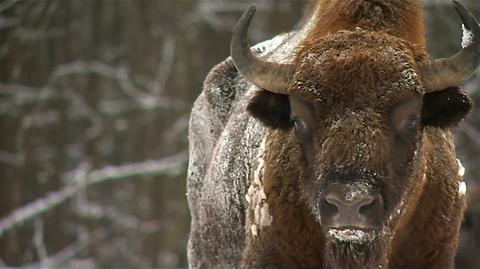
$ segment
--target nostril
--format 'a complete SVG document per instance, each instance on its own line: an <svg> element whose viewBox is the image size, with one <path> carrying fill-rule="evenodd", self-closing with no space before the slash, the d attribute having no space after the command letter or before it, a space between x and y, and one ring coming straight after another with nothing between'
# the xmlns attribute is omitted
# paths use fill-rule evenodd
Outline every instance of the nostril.
<svg viewBox="0 0 480 269"><path fill-rule="evenodd" d="M372 198L371 200L366 201L366 203L360 206L359 210L359 214L362 216L366 216L370 214L374 209L376 205L377 202Z"/></svg>
<svg viewBox="0 0 480 269"><path fill-rule="evenodd" d="M383 203L381 198L378 194L373 196L369 196L369 199L365 199L363 202L358 205L358 219L366 223L369 223L369 225L378 225L382 222Z"/></svg>
<svg viewBox="0 0 480 269"><path fill-rule="evenodd" d="M365 228L376 227L381 224L382 220L383 204L380 194L376 193L358 192L352 193L339 189L326 192L319 200L319 211L322 224L328 227L363 227Z"/></svg>
<svg viewBox="0 0 480 269"><path fill-rule="evenodd" d="M324 215L329 217L332 218L333 218L339 215L339 211L338 204L336 200L331 198L332 197L327 197L323 199L323 208L322 208Z"/></svg>
<svg viewBox="0 0 480 269"><path fill-rule="evenodd" d="M338 207L338 203L340 202L336 201L338 200L332 197L328 196L324 198L325 202L333 206Z"/></svg>

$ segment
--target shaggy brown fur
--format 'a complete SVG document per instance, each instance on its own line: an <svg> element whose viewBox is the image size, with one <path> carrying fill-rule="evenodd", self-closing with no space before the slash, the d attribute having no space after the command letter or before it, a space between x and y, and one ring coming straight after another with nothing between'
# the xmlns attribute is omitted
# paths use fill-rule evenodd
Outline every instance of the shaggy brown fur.
<svg viewBox="0 0 480 269"><path fill-rule="evenodd" d="M237 89L238 106L208 111L209 117L219 111L221 123L215 123L202 112L213 106L200 97L196 104L200 114L192 113L193 145L199 145L212 132L216 138L203 142L209 146L200 149L209 153L203 167L198 155L192 154L189 171L194 179L201 178L203 185L189 178L189 200L192 211L192 232L190 238L189 256L191 267L291 268L452 268L465 201L458 188L461 181L450 129L466 116L471 107L470 99L455 88L427 95L417 71L417 63L429 61L424 44L423 19L420 2L413 0L320 0L315 9L310 30L294 51L295 74L288 90L289 96L260 91L244 93ZM329 228L323 225L319 202L325 189L333 185L366 189L381 196L384 215L380 217L381 227L372 229L367 241L342 240L329 235ZM207 100L213 100L226 85L222 78L231 77L238 81L237 73L231 73L231 61L227 62L214 69L212 83L203 94ZM258 221L264 208L256 207L250 195L255 191L261 185L271 222L260 227ZM205 131L198 127L198 122L222 126ZM267 127L265 133L251 121L251 114ZM292 122L292 116L298 116L306 131ZM255 159L262 146L262 138L265 142L265 151L260 159ZM255 178L259 170L262 178ZM244 113L246 106L250 114Z"/></svg>
<svg viewBox="0 0 480 269"><path fill-rule="evenodd" d="M307 37L304 42L305 47L310 47L308 43L316 44L318 39L341 30L353 30L356 26L367 30L380 31L384 31L390 35L399 37L416 47L421 53L426 55L423 22L423 11L419 0L347 0L343 1L335 0L322 0L318 2L314 16L315 19L314 26Z"/></svg>
<svg viewBox="0 0 480 269"><path fill-rule="evenodd" d="M302 150L293 146L292 134L279 131L271 131L267 141L274 141L268 148L267 165L266 174L266 192L274 221L271 228L267 228L259 238L248 239L244 257L245 265L256 267L275 261L274 267L291 268L305 268L323 266L327 268L356 268L386 266L393 268L448 268L452 267L464 202L457 194L459 176L455 174L457 166L449 132L427 128L428 125L447 129L465 117L471 106L470 99L455 89L427 95L422 99L423 89L414 69L417 63L427 59L424 42L422 12L418 1L320 1L316 10L314 27L299 47L295 63L299 67L290 90L292 95L302 96L315 104L315 116L318 127L314 139L315 162L308 168L314 175L303 175L306 169L291 164L301 163ZM386 223L381 235L368 246L325 240L315 212L316 193L329 183L318 180L332 169L332 165L352 169L372 168L381 181L375 182L382 191L386 209L392 221ZM424 103L421 113L423 134L404 139L393 129L389 117L385 118L401 99L408 97L415 98ZM255 109L255 103L267 103L260 92L249 106L251 113L261 119L267 117L273 120L269 125L278 120L278 113L276 118L262 105L263 111ZM277 103L276 110L288 111L285 103ZM278 127L289 126L284 122L278 121ZM436 142L433 148L429 147L431 139ZM314 208L304 207L305 202ZM315 216L308 216L311 210ZM300 178L311 178L305 181Z"/></svg>

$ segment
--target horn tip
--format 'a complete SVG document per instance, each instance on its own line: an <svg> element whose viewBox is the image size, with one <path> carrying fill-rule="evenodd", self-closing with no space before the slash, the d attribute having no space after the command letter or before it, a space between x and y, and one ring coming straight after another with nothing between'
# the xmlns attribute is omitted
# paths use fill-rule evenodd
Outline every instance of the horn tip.
<svg viewBox="0 0 480 269"><path fill-rule="evenodd" d="M257 5L253 4L249 6L245 12L245 16L249 18L253 16L256 11L256 6Z"/></svg>
<svg viewBox="0 0 480 269"><path fill-rule="evenodd" d="M464 9L464 5L457 0L451 0L453 5L454 5L455 8L459 7L463 7Z"/></svg>
<svg viewBox="0 0 480 269"><path fill-rule="evenodd" d="M473 14L460 2L456 0L452 0L452 2L464 25L467 30L472 30L472 28L476 29L480 27L478 27L478 22Z"/></svg>
<svg viewBox="0 0 480 269"><path fill-rule="evenodd" d="M256 5L252 4L246 9L237 23L237 26L246 24L247 27L252 18L256 11Z"/></svg>
<svg viewBox="0 0 480 269"><path fill-rule="evenodd" d="M452 3L455 9L460 16L463 22L465 16L469 15L467 10L463 4L456 0L452 0Z"/></svg>

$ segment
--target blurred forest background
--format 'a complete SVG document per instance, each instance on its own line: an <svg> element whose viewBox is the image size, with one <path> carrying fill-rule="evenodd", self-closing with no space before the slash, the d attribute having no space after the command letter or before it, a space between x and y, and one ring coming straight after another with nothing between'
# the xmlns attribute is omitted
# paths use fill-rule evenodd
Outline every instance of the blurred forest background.
<svg viewBox="0 0 480 269"><path fill-rule="evenodd" d="M0 268L187 268L186 245L190 221L185 194L187 155L187 126L190 109L202 86L202 82L210 68L227 57L230 35L236 21L249 4L256 3L258 10L250 35L253 44L294 28L309 5L307 0L196 0L1 0L0 8ZM463 227L458 259L459 268L480 268L480 190L480 131L480 112L477 108L456 131L458 154L465 167L470 204ZM461 23L449 1L424 0L427 38L431 55L435 57L449 56L460 48ZM480 74L465 85L464 90L480 104ZM462 0L476 15L480 19L480 2L476 0Z"/></svg>

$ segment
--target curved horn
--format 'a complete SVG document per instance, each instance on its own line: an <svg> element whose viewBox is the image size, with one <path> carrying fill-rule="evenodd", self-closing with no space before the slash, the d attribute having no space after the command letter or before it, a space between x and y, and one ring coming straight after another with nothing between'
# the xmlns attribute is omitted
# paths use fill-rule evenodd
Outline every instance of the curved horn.
<svg viewBox="0 0 480 269"><path fill-rule="evenodd" d="M470 11L457 1L453 0L455 8L463 23L463 27L462 49L454 55L449 58L438 59L431 63L424 64L419 66L419 70L421 75L426 92L434 92L444 90L450 87L458 87L471 77L475 72L480 64L480 28L478 22Z"/></svg>
<svg viewBox="0 0 480 269"><path fill-rule="evenodd" d="M265 90L276 93L283 94L288 94L287 91L289 82L293 76L293 65L289 64L283 64L268 62L257 57L252 53L249 47L247 37L248 28L256 9L254 5L252 5L244 13L237 23L234 29L230 45L230 52L234 63L239 72L255 85Z"/></svg>
<svg viewBox="0 0 480 269"><path fill-rule="evenodd" d="M478 22L470 11L465 8L462 4L455 0L453 0L453 4L463 23L463 27L462 49L454 55L448 58L438 59L431 63L424 64L418 67L420 72L426 92L431 92L440 91L452 87L458 87L471 77L475 72L480 63L480 27Z"/></svg>

